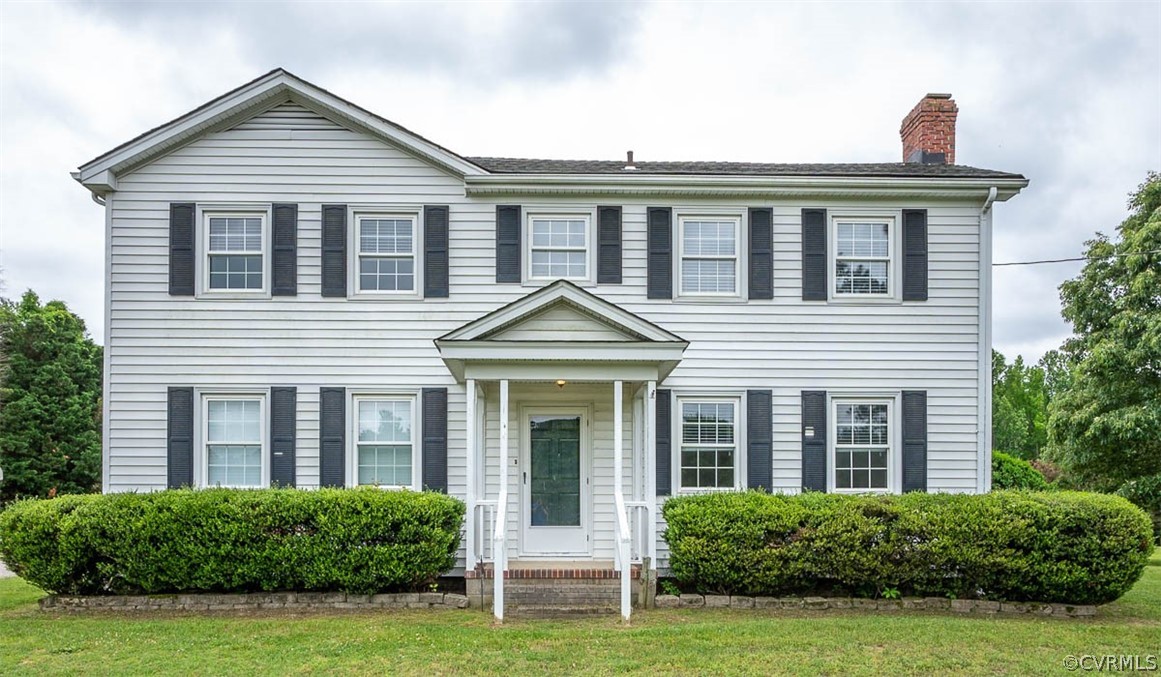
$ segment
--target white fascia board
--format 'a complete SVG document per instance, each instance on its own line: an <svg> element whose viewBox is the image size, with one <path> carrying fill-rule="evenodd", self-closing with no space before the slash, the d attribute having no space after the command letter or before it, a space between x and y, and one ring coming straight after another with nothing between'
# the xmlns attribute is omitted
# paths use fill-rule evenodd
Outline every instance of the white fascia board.
<svg viewBox="0 0 1161 677"><path fill-rule="evenodd" d="M586 382L637 381L661 380L668 373L658 364L624 363L556 363L530 362L526 363L470 363L459 367L460 371L452 370L458 380L473 379L480 381L493 381L503 379L514 381L552 382L563 380L569 383Z"/></svg>
<svg viewBox="0 0 1161 677"><path fill-rule="evenodd" d="M467 341L437 340L436 344L443 360L502 362L559 361L571 363L584 362L642 362L651 363L680 360L688 343L683 341L677 342L633 342L615 341L609 342L557 341Z"/></svg>
<svg viewBox="0 0 1161 677"><path fill-rule="evenodd" d="M442 148L396 125L387 122L286 72L274 72L234 92L228 96L213 102L151 132L125 146L105 154L81 166L75 178L87 187L106 171L127 168L159 155L165 151L188 142L221 122L247 110L260 108L271 100L294 99L321 107L335 116L350 121L374 134L402 147L427 160L462 176L486 174L485 170Z"/></svg>
<svg viewBox="0 0 1161 677"><path fill-rule="evenodd" d="M730 197L835 196L943 198L947 199L975 197L988 192L992 186L999 188L997 200L1004 201L1019 193L1029 182L1025 179L964 178L860 177L763 176L629 175L586 174L582 175L548 174L465 176L467 196L487 196L532 194L549 195L615 194L620 195L676 195Z"/></svg>

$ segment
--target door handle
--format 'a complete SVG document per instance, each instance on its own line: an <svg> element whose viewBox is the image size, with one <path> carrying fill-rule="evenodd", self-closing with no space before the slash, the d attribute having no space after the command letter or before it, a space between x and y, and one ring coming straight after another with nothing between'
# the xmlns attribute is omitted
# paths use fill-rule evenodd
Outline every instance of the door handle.
<svg viewBox="0 0 1161 677"><path fill-rule="evenodd" d="M527 472L525 471L526 472L522 472L523 480L523 482L526 486L527 484Z"/></svg>

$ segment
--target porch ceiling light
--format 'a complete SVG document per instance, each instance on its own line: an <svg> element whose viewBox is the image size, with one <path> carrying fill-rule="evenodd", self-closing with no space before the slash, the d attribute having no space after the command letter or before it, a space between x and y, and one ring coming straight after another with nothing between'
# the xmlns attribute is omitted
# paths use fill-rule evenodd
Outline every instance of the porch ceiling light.
<svg viewBox="0 0 1161 677"><path fill-rule="evenodd" d="M563 389L565 386L567 382L565 380L561 379L556 381L556 385L560 388Z"/></svg>

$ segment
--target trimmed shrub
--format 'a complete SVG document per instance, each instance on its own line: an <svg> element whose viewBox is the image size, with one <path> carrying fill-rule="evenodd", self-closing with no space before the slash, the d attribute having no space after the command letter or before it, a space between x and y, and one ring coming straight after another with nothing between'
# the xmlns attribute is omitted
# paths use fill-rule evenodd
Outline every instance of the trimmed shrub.
<svg viewBox="0 0 1161 677"><path fill-rule="evenodd" d="M1012 489L1045 490L1049 489L1048 481L1030 462L1002 452L994 451L992 457L992 489Z"/></svg>
<svg viewBox="0 0 1161 677"><path fill-rule="evenodd" d="M1161 473L1128 481L1118 489L1117 494L1127 499L1151 515L1154 526L1154 537L1161 543Z"/></svg>
<svg viewBox="0 0 1161 677"><path fill-rule="evenodd" d="M462 502L442 494L360 488L307 491L292 489L231 490L227 489L186 490L66 497L18 502L0 514L0 557L19 575L46 591L65 594L155 594L185 592L338 591L361 593L413 590L430 582L454 566L465 509Z"/></svg>
<svg viewBox="0 0 1161 677"><path fill-rule="evenodd" d="M911 493L899 496L858 496L810 493L794 496L746 492L673 497L663 505L672 574L686 589L741 595L836 594L874 596L891 587L907 595L1092 604L1110 602L1128 591L1141 575L1152 551L1152 525L1140 510L1121 497L1073 492L1002 491L981 495Z"/></svg>

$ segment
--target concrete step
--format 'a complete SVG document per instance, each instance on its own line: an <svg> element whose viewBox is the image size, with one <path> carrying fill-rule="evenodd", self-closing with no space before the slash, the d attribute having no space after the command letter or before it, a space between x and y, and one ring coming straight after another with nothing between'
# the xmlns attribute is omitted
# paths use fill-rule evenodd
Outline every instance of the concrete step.
<svg viewBox="0 0 1161 677"><path fill-rule="evenodd" d="M619 613L619 605L605 604L578 604L556 603L554 604L514 604L507 606L505 613L510 616L522 618L564 618L582 616L611 615Z"/></svg>

